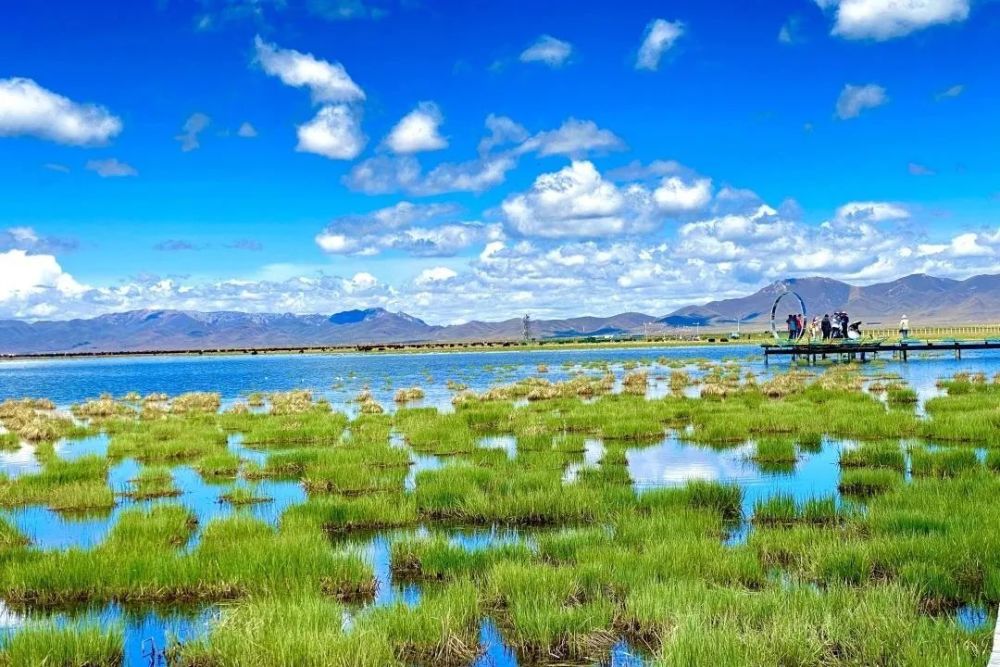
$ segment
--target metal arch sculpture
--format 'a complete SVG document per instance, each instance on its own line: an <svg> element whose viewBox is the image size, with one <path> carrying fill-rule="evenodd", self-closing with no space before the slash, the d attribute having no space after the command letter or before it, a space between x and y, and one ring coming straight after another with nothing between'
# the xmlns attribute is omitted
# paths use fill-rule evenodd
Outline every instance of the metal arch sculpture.
<svg viewBox="0 0 1000 667"><path fill-rule="evenodd" d="M783 298L790 295L795 297L799 304L804 322L807 314L805 303L801 296L796 292L789 290L778 295L772 306L770 322L772 334L775 338L781 340L777 331L775 318L778 306ZM805 329L803 326L803 330L798 333L800 338L804 333Z"/></svg>

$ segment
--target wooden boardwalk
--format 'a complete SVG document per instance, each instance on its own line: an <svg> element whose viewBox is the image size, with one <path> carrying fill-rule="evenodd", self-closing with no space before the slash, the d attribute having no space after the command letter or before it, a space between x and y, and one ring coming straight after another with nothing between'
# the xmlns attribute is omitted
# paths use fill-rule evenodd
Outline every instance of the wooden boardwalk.
<svg viewBox="0 0 1000 667"><path fill-rule="evenodd" d="M987 667L1000 667L1000 610L998 610L998 619L994 634L992 653Z"/></svg>
<svg viewBox="0 0 1000 667"><path fill-rule="evenodd" d="M950 352L960 359L964 351L981 350L1000 350L1000 339L974 340L958 340L899 342L889 342L863 339L857 342L841 342L825 343L821 342L786 344L765 343L762 347L765 357L765 363L773 356L787 356L793 358L803 358L814 363L819 359L831 357L836 358L846 357L863 361L876 357L880 353L892 353L905 362L910 352Z"/></svg>

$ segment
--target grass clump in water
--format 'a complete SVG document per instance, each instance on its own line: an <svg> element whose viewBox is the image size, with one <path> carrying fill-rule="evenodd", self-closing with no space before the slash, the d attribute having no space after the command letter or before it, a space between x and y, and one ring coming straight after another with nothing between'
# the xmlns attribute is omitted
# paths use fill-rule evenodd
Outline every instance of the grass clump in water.
<svg viewBox="0 0 1000 667"><path fill-rule="evenodd" d="M206 456L199 461L195 467L203 478L224 478L228 479L233 478L237 475L240 464L240 458L236 455L227 451Z"/></svg>
<svg viewBox="0 0 1000 667"><path fill-rule="evenodd" d="M174 413L183 415L187 414L214 413L218 412L221 405L221 398L220 394L213 392L190 392L176 396L170 403L170 411Z"/></svg>
<svg viewBox="0 0 1000 667"><path fill-rule="evenodd" d="M738 518L742 513L742 489L734 484L727 484L700 480L689 482L685 489L689 504L693 507L710 509L719 513L725 518Z"/></svg>
<svg viewBox="0 0 1000 667"><path fill-rule="evenodd" d="M223 416L222 423L225 430L242 432L244 444L258 447L272 447L313 446L334 445L340 440L348 423L347 417L341 413L318 410L285 414L256 414L233 416Z"/></svg>
<svg viewBox="0 0 1000 667"><path fill-rule="evenodd" d="M752 460L760 466L793 465L798 459L795 442L785 439L763 439L757 441Z"/></svg>
<svg viewBox="0 0 1000 667"><path fill-rule="evenodd" d="M252 489L248 487L240 486L225 493L220 497L220 501L233 506L245 506L270 502L274 499L273 498L258 494Z"/></svg>
<svg viewBox="0 0 1000 667"><path fill-rule="evenodd" d="M866 443L854 448L845 448L841 450L839 461L841 468L883 468L901 472L905 470L905 459L903 451L898 442L883 442L881 443Z"/></svg>
<svg viewBox="0 0 1000 667"><path fill-rule="evenodd" d="M394 397L394 402L402 404L422 399L424 398L425 394L424 390L420 387L412 387L410 388L401 388L396 391Z"/></svg>
<svg viewBox="0 0 1000 667"><path fill-rule="evenodd" d="M897 472L887 469L850 469L842 471L838 488L844 495L863 496L871 496L887 492L892 489L902 481L900 476Z"/></svg>
<svg viewBox="0 0 1000 667"><path fill-rule="evenodd" d="M0 477L0 507L11 507L38 504L46 505L55 511L70 512L112 508L115 504L114 496L106 481L108 462L105 458L89 455L74 461L67 461L51 456L40 472L11 479Z"/></svg>
<svg viewBox="0 0 1000 667"><path fill-rule="evenodd" d="M214 624L206 636L174 647L170 652L170 664L182 667L209 667L229 665L253 665L257 667L377 667L398 665L389 638L375 631L361 628L346 631L344 621L346 610L341 603L316 595L297 597L255 598L226 607L220 622Z"/></svg>
<svg viewBox="0 0 1000 667"><path fill-rule="evenodd" d="M0 451L15 451L20 449L22 442L20 437L14 433L6 431L0 433Z"/></svg>
<svg viewBox="0 0 1000 667"><path fill-rule="evenodd" d="M911 449L911 469L914 476L952 477L980 466L979 461L974 451L969 449L955 448L929 449L921 447Z"/></svg>
<svg viewBox="0 0 1000 667"><path fill-rule="evenodd" d="M51 621L32 624L13 633L7 637L0 648L0 666L9 667L51 666L56 667L84 667L91 666L114 667L123 664L124 629L118 624L64 624Z"/></svg>
<svg viewBox="0 0 1000 667"><path fill-rule="evenodd" d="M144 467L140 470L138 477L129 481L129 488L122 494L135 500L141 500L157 498L172 497L180 495L180 490L175 486L170 469L162 466Z"/></svg>
<svg viewBox="0 0 1000 667"><path fill-rule="evenodd" d="M121 422L111 429L111 437L108 448L108 456L113 459L131 457L145 463L162 463L188 461L225 452L226 435L213 421L202 418L170 416L156 421Z"/></svg>
<svg viewBox="0 0 1000 667"><path fill-rule="evenodd" d="M196 547L187 553L163 548L164 540L173 534L129 528L117 523L106 541L94 549L40 552L30 551L0 566L0 596L9 601L45 605L107 601L161 603L220 601L254 595L317 592L344 599L368 599L374 594L375 584L371 568L359 555L337 553L317 526L304 522L283 523L280 531L241 513L206 524ZM177 512L168 505L156 505L149 513ZM136 520L126 526L141 522L142 510L128 510L136 513ZM172 522L151 522L155 525L177 525Z"/></svg>
<svg viewBox="0 0 1000 667"><path fill-rule="evenodd" d="M768 499L757 501L754 506L753 515L753 520L755 524L771 526L789 526L802 523L821 526L838 524L844 521L850 515L839 507L835 497L817 497L808 499L801 504L788 494L777 494Z"/></svg>

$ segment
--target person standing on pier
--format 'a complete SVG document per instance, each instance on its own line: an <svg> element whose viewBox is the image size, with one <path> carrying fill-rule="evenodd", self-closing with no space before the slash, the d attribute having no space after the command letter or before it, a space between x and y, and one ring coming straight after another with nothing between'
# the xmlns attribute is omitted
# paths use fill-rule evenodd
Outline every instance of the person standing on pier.
<svg viewBox="0 0 1000 667"><path fill-rule="evenodd" d="M822 340L829 340L832 328L832 323L829 314L824 314L823 318L821 323Z"/></svg>
<svg viewBox="0 0 1000 667"><path fill-rule="evenodd" d="M907 338L909 335L909 330L910 330L908 317L904 314L901 318L899 325L899 331L901 338Z"/></svg>
<svg viewBox="0 0 1000 667"><path fill-rule="evenodd" d="M841 315L840 326L841 324L841 337L845 339L848 338L848 331L850 320L848 315L846 312L842 312Z"/></svg>

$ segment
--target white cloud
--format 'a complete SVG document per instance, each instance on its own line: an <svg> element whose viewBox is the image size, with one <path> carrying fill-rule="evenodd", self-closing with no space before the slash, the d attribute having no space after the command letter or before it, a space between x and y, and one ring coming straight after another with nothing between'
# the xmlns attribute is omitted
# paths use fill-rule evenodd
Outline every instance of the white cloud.
<svg viewBox="0 0 1000 667"><path fill-rule="evenodd" d="M46 236L39 233L32 227L24 226L16 226L0 230L0 251L12 249L24 250L34 254L52 254L76 250L79 244L76 239L69 237Z"/></svg>
<svg viewBox="0 0 1000 667"><path fill-rule="evenodd" d="M475 244L503 236L499 225L488 225L476 222L459 222L454 220L459 208L446 204L419 205L401 201L396 205L361 215L346 216L333 220L315 239L320 248L328 253L366 256L375 255L387 250L399 250L415 256L451 256Z"/></svg>
<svg viewBox="0 0 1000 667"><path fill-rule="evenodd" d="M134 167L115 158L110 158L101 160L90 160L86 163L85 168L95 172L103 178L136 176L138 172Z"/></svg>
<svg viewBox="0 0 1000 667"><path fill-rule="evenodd" d="M549 35L542 35L530 46L519 55L520 62L538 62L554 68L560 67L566 63L572 54L572 45L568 42L556 38Z"/></svg>
<svg viewBox="0 0 1000 667"><path fill-rule="evenodd" d="M360 154L367 142L367 138L362 131L358 112L346 104L324 105L312 120L297 128L298 141L296 151L314 153L331 159L350 160Z"/></svg>
<svg viewBox="0 0 1000 667"><path fill-rule="evenodd" d="M81 104L39 86L35 81L25 78L0 79L0 136L11 136L26 135L70 145L101 145L121 132L122 126L121 120L103 107L95 104Z"/></svg>
<svg viewBox="0 0 1000 667"><path fill-rule="evenodd" d="M479 154L488 154L494 147L514 143L519 144L523 142L530 136L525 128L508 117L491 114L486 119L485 124L490 133L479 142L478 148Z"/></svg>
<svg viewBox="0 0 1000 667"><path fill-rule="evenodd" d="M650 231L670 217L689 216L706 207L712 199L711 179L691 176L689 171L675 163L657 162L646 169L635 163L615 174L622 180L631 181L648 177L654 173L671 173L675 175L663 177L652 187L636 182L627 182L620 185L601 175L590 161L576 160L558 172L539 175L528 192L508 196L500 207L506 226L520 235L545 238L582 238L612 235L633 235Z"/></svg>
<svg viewBox="0 0 1000 667"><path fill-rule="evenodd" d="M418 286L424 287L440 283L446 282L454 278L458 275L455 271L447 267L441 266L430 268L422 270L418 276L414 279L414 283Z"/></svg>
<svg viewBox="0 0 1000 667"><path fill-rule="evenodd" d="M573 157L578 157L593 152L617 151L625 149L625 143L611 131L600 128L592 121L585 121L569 118L558 129L541 132L526 140L519 147L519 152L535 152L540 156L563 155Z"/></svg>
<svg viewBox="0 0 1000 667"><path fill-rule="evenodd" d="M346 279L325 274L323 265L285 265L264 267L255 278L205 281L149 276L106 287L87 287L66 274L51 255L38 257L22 250L0 253L0 317L73 317L140 308L166 308L306 313L375 306L405 311L433 322L450 322L481 318L500 319L530 312L533 317L615 313L631 310L660 314L693 302L744 295L774 280L819 275L865 284L920 272L959 278L994 271L1000 254L1000 229L969 231L934 239L912 236L904 219L876 224L850 215L818 226L786 219L775 209L762 203L752 211L711 216L679 226L674 235L591 239L480 239L482 249L465 270L451 264L452 276L435 264L425 276L389 285L364 270ZM385 211L383 219L407 219L407 212Z"/></svg>
<svg viewBox="0 0 1000 667"><path fill-rule="evenodd" d="M255 138L258 134L256 129L251 123L244 121L239 127L236 133L238 137L245 138Z"/></svg>
<svg viewBox="0 0 1000 667"><path fill-rule="evenodd" d="M384 144L393 152L399 154L410 154L418 152L439 150L447 147L448 143L446 139L440 135L439 128L443 121L443 116L435 103L431 102L420 102L416 108L401 119L394 127L386 138Z"/></svg>
<svg viewBox="0 0 1000 667"><path fill-rule="evenodd" d="M889 202L859 201L846 203L837 209L834 218L835 222L868 222L873 223L905 220L910 218L910 212L902 205Z"/></svg>
<svg viewBox="0 0 1000 667"><path fill-rule="evenodd" d="M200 147L199 134L205 130L211 122L210 117L205 114L200 112L196 112L189 117L185 122L182 128L182 132L174 138L181 143L181 151L188 152L194 150Z"/></svg>
<svg viewBox="0 0 1000 667"><path fill-rule="evenodd" d="M370 194L383 194L402 191L414 195L423 196L453 192L482 192L503 182L508 172L516 166L517 158L509 154L487 155L461 163L442 163L425 173L417 160L411 156L379 156L367 159L356 165L344 179L344 183L352 189Z"/></svg>
<svg viewBox="0 0 1000 667"><path fill-rule="evenodd" d="M539 175L528 192L510 196L501 205L503 216L509 226L522 235L552 238L577 237L592 237L633 233L647 230L651 227L649 193L639 186L617 187L614 183L605 180L590 161L575 161L557 172Z"/></svg>
<svg viewBox="0 0 1000 667"><path fill-rule="evenodd" d="M858 117L865 110L880 107L889 101L885 90L882 86L874 84L860 85L847 84L843 89L838 99L836 107L836 115L841 119L850 119Z"/></svg>
<svg viewBox="0 0 1000 667"><path fill-rule="evenodd" d="M353 80L340 63L332 63L315 58L312 54L306 54L290 49L281 49L276 46L263 40L260 36L255 36L255 46L257 59L266 73L277 77L287 85L295 87L307 87L311 92L313 101L318 103L357 102L365 99L365 93Z"/></svg>
<svg viewBox="0 0 1000 667"><path fill-rule="evenodd" d="M54 256L47 254L32 254L20 249L12 249L0 254L0 302L23 300L31 296L53 291L53 297L74 297L87 289L68 274L64 272Z"/></svg>
<svg viewBox="0 0 1000 667"><path fill-rule="evenodd" d="M882 41L907 35L934 25L965 21L969 14L970 6L969 0L815 0L823 8L836 7L836 19L832 34L848 39L871 39Z"/></svg>
<svg viewBox="0 0 1000 667"><path fill-rule="evenodd" d="M706 178L698 179L688 183L676 176L671 176L663 179L653 193L654 200L661 211L672 214L692 212L704 208L711 200L711 180Z"/></svg>
<svg viewBox="0 0 1000 667"><path fill-rule="evenodd" d="M378 281L372 273L364 272L357 272L350 280L345 282L345 288L349 291L366 291L374 288L378 285Z"/></svg>
<svg viewBox="0 0 1000 667"><path fill-rule="evenodd" d="M935 99L939 101L946 99L959 97L964 92L965 86L961 84L956 84L942 91L935 96Z"/></svg>
<svg viewBox="0 0 1000 667"><path fill-rule="evenodd" d="M570 118L557 129L530 135L527 130L510 118L490 114L485 121L489 134L479 142L479 158L458 163L444 162L425 172L419 161L411 155L379 155L358 163L342 181L352 189L370 194L384 194L399 192L422 196L454 192L482 192L503 183L508 172L515 168L522 156L531 153L541 156L562 155L579 158L590 152L605 152L624 148L624 142L611 131L600 128L593 122ZM503 151L492 152L497 146L507 146Z"/></svg>
<svg viewBox="0 0 1000 667"><path fill-rule="evenodd" d="M685 29L683 23L679 21L673 22L658 18L650 22L646 27L643 40L639 49L635 65L637 69L656 71L659 67L662 55L671 48L684 33Z"/></svg>

